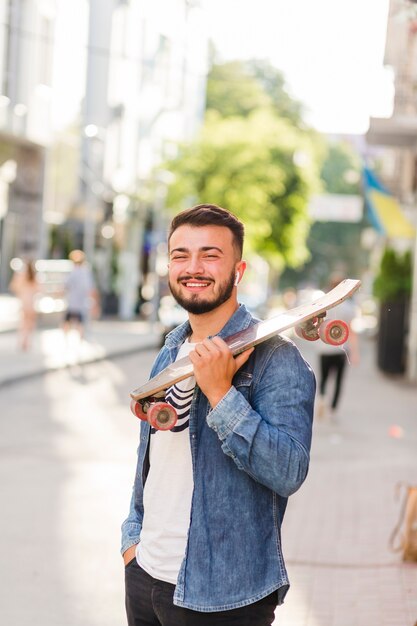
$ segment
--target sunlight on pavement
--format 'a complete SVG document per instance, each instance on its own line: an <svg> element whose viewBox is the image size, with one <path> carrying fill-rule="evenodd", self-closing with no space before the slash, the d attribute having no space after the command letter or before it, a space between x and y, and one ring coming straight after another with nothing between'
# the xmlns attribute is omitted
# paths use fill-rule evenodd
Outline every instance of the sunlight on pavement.
<svg viewBox="0 0 417 626"><path fill-rule="evenodd" d="M49 367L61 367L70 364L70 365L84 362L93 358L98 358L105 355L105 351L103 347L96 344L80 338L77 332L73 330L66 335L61 329L46 330L41 336L41 351L43 355L45 365Z"/></svg>
<svg viewBox="0 0 417 626"><path fill-rule="evenodd" d="M109 457L104 452L105 448L110 448L112 457L118 457L124 441L124 434L119 425L119 415L130 418L128 397L125 406L121 404L116 388L124 379L123 374L117 366L110 362L105 361L96 366L91 364L88 369L78 365L58 373L53 377L44 378L44 389L47 394L53 420L64 427L64 435L67 439L66 446L70 445L72 436L77 439L77 448L78 454L85 453L88 458L92 458L103 455Z"/></svg>
<svg viewBox="0 0 417 626"><path fill-rule="evenodd" d="M132 419L128 407L128 400L125 405L117 389L125 383L124 372L116 365L107 361L86 367L77 365L45 378L43 384L48 400L50 417L57 427L55 438L56 448L67 478L60 486L60 505L56 528L61 548L62 575L70 598L77 598L77 611L87 623L93 623L97 616L95 607L104 606L109 602L119 610L118 623L122 623L124 618L122 581L119 548L120 525L129 502L135 461L135 445L130 446L130 452L126 455L126 442L136 441L139 422ZM107 573L100 585L96 585L97 557ZM54 344L59 351L63 345ZM103 606L103 593L107 600Z"/></svg>
<svg viewBox="0 0 417 626"><path fill-rule="evenodd" d="M3 330L14 329L20 316L20 311L21 305L17 298L8 295L8 294L0 293L0 309L1 313L0 320L0 331Z"/></svg>
<svg viewBox="0 0 417 626"><path fill-rule="evenodd" d="M275 619L272 626L321 626L321 623L311 615L311 603L307 601L302 592L293 585L290 589L286 597L284 604L276 609L275 614Z"/></svg>

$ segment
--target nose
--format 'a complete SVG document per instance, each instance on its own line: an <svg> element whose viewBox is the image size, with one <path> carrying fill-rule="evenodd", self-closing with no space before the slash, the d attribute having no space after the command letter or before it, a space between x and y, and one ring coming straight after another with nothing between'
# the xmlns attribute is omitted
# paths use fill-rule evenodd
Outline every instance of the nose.
<svg viewBox="0 0 417 626"><path fill-rule="evenodd" d="M204 271L204 267L199 255L191 255L189 258L186 270L190 275L194 276L199 275L203 275Z"/></svg>

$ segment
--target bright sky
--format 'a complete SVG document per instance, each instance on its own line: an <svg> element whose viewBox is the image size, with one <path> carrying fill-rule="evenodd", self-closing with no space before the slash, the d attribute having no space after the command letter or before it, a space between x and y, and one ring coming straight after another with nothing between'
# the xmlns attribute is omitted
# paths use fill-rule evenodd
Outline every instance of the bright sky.
<svg viewBox="0 0 417 626"><path fill-rule="evenodd" d="M53 67L53 75L54 97L52 112L52 123L54 128L60 129L74 123L79 109L85 86L85 49L84 45L87 39L87 23L88 7L87 0L57 0L56 6L55 39L57 43L54 50Z"/></svg>
<svg viewBox="0 0 417 626"><path fill-rule="evenodd" d="M393 92L391 76L383 69L383 61L389 0L201 0L205 11L205 23L210 35L223 59L240 58L267 58L284 73L291 94L303 102L307 112L307 121L319 131L341 133L364 133L369 127L369 116L390 116ZM58 125L73 120L84 88L84 48L73 45L75 37L78 42L86 42L86 22L79 17L87 15L87 0L58 0L56 39L60 44L55 57L55 81L56 92L54 112Z"/></svg>
<svg viewBox="0 0 417 626"><path fill-rule="evenodd" d="M291 93L303 102L306 107L310 124L322 132L349 133L365 133L369 125L369 115L385 117L390 115L392 100L392 82L389 75L383 68L383 61L389 0L203 0L211 36L224 60L234 58L267 58L284 73Z"/></svg>

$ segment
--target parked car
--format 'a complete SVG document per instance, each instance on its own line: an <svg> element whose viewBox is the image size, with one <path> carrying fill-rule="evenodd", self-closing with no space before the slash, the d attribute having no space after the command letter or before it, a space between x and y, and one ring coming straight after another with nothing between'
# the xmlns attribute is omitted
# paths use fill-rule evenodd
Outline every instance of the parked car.
<svg viewBox="0 0 417 626"><path fill-rule="evenodd" d="M65 282L73 266L72 261L61 259L41 260L36 261L35 266L39 282L41 286L41 292L36 305L38 313L41 317L48 318L53 315L61 317L67 306L65 298Z"/></svg>

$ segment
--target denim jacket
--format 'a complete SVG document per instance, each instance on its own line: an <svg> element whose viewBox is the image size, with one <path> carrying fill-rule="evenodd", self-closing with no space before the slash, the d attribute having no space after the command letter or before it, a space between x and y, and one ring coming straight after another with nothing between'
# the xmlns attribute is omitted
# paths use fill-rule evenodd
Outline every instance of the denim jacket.
<svg viewBox="0 0 417 626"><path fill-rule="evenodd" d="M249 359L236 373L231 389L213 409L196 385L191 409L189 430L193 469L194 487L186 552L178 577L174 595L175 605L203 612L211 612L237 608L257 601L277 590L277 603L281 604L289 587L281 546L281 525L289 495L297 491L306 477L308 471L315 386L314 374L290 340L277 336L258 345ZM122 525L122 553L139 541L143 516L143 488L149 466L147 453L151 427L145 422L141 422L137 467L129 515ZM179 348L191 331L187 321L170 333L154 364L151 377L175 360ZM226 337L257 322L242 304L218 335Z"/></svg>

